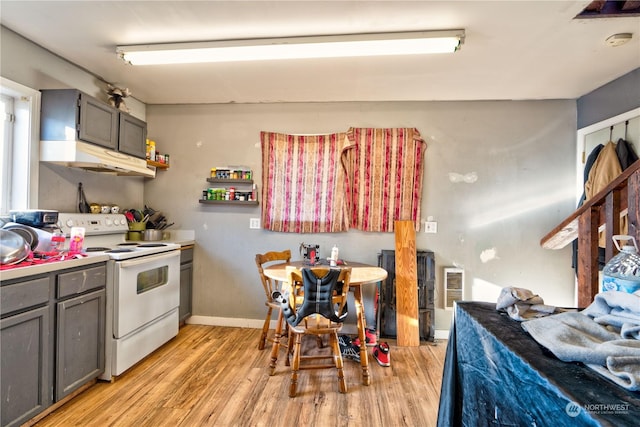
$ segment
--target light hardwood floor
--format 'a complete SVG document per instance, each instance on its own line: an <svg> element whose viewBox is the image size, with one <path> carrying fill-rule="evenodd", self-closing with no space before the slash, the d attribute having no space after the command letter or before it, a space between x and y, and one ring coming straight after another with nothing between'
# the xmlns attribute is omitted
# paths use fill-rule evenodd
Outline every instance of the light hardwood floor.
<svg viewBox="0 0 640 427"><path fill-rule="evenodd" d="M284 363L284 350L280 354L276 375L268 376L269 349L256 350L260 330L253 329L192 325L185 325L177 337L111 383L99 382L34 425L41 426L269 426L434 426L436 421L446 341L422 342L420 347L397 347L394 340L383 339L391 345L391 367L381 367L371 356L372 385L362 386L360 365L351 360L344 360L348 390L347 394L340 394L334 369L300 371L297 398L288 398L289 372ZM314 343L305 343L307 348L317 351Z"/></svg>

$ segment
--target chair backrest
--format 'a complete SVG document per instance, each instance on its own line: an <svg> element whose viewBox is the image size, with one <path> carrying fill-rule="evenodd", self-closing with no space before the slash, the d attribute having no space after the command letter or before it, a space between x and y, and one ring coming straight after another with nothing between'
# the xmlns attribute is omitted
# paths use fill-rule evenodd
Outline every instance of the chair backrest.
<svg viewBox="0 0 640 427"><path fill-rule="evenodd" d="M272 251L261 254L256 254L255 259L259 274L265 293L267 300L271 302L273 292L278 289L275 289L273 280L264 274L264 268L268 265L272 265L277 262L289 263L291 258L291 251L289 249L282 251Z"/></svg>
<svg viewBox="0 0 640 427"><path fill-rule="evenodd" d="M302 299L296 299L285 296L280 299L283 304L284 314L289 324L294 327L303 321L307 322L311 316L318 326L322 325L327 326L330 322L341 323L346 317L348 312L347 301L347 295L350 282L351 268L342 268L338 269L325 267L315 267L298 269L294 267L287 267L287 275L288 279L285 286L285 295L303 295ZM299 287L303 289L302 293L298 292Z"/></svg>

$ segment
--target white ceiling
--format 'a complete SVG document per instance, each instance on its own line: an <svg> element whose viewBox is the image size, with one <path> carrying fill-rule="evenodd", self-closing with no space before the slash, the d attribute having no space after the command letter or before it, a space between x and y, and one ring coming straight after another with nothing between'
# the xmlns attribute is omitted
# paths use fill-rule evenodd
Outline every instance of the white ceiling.
<svg viewBox="0 0 640 427"><path fill-rule="evenodd" d="M136 98L147 104L182 103L209 103L437 100L575 99L640 66L640 17L573 20L590 1L214 1L0 1L1 24L66 59L121 87L128 87ZM460 51L453 54L376 58L269 61L249 63L133 67L122 62L114 53L117 45L169 42L447 29L466 29L466 40ZM612 48L604 43L607 36L623 32L634 33L632 42Z"/></svg>

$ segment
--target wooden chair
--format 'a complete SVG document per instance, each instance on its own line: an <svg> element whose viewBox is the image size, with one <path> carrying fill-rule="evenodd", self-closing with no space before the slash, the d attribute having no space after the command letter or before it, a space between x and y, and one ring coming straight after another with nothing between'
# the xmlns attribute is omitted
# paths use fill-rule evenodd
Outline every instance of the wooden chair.
<svg viewBox="0 0 640 427"><path fill-rule="evenodd" d="M347 297L351 273L351 268L335 269L324 267L316 267L299 269L287 266L288 280L283 287L284 294L279 299L284 306L283 313L289 326L288 351L292 353L291 368L291 380L289 392L290 397L296 397L299 370L308 369L336 368L340 392L346 393L347 389L343 366L343 362L338 340L338 333L342 327L342 323L347 314ZM311 335L320 338L327 334L331 354L315 355L301 355L302 336ZM331 359L331 363L318 363L318 359ZM296 289L300 287L304 290L301 294ZM296 295L296 298L289 298L290 295Z"/></svg>
<svg viewBox="0 0 640 427"><path fill-rule="evenodd" d="M284 323L280 304L272 299L273 292L279 291L276 282L264 275L264 268L267 264L272 265L278 262L287 263L291 260L291 250L285 250L283 251L272 251L256 255L255 260L266 297L265 304L267 308L267 312L260 339L258 345L258 349L264 349L267 341L279 344L282 333L283 323ZM278 318L275 330L272 338L268 336L269 332L272 313L274 309L278 311ZM272 361L272 362L275 367L275 361Z"/></svg>

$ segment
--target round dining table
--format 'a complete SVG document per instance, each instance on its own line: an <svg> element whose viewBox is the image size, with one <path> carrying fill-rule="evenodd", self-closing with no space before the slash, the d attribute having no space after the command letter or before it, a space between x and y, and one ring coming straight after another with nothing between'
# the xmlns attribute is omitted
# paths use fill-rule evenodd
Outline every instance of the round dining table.
<svg viewBox="0 0 640 427"><path fill-rule="evenodd" d="M351 274L349 290L353 293L356 310L357 327L359 339L361 344L360 349L360 360L362 371L362 383L365 385L371 385L371 379L365 337L366 321L364 313L364 305L362 295L362 286L368 284L373 284L384 280L387 276L387 271L380 267L356 262L344 261L334 268L351 267ZM311 265L306 261L295 261L288 263L283 263L270 266L264 269L264 274L271 279L281 282L287 281L286 266L293 266L298 268L319 266L320 267L328 267L327 265L321 264Z"/></svg>

